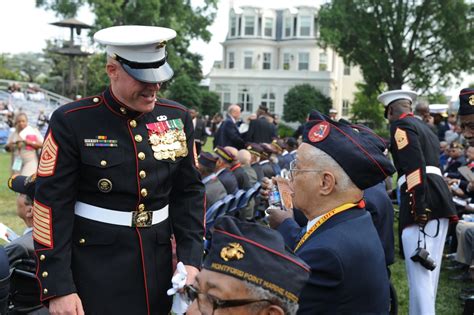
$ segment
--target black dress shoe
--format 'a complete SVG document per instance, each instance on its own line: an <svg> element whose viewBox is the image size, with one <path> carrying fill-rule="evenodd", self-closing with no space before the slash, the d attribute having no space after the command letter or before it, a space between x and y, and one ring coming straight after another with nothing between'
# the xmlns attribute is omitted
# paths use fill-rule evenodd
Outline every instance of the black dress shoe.
<svg viewBox="0 0 474 315"><path fill-rule="evenodd" d="M458 275L450 276L449 278L450 280L465 281L469 281L470 279L469 273L468 272L464 272L464 273Z"/></svg>
<svg viewBox="0 0 474 315"><path fill-rule="evenodd" d="M466 264L458 263L457 262L445 267L446 270L466 270L470 267Z"/></svg>

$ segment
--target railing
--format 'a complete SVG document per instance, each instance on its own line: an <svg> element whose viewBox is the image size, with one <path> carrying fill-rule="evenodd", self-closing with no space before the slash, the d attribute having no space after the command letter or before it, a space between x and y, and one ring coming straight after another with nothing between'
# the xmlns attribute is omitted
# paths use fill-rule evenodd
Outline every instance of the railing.
<svg viewBox="0 0 474 315"><path fill-rule="evenodd" d="M63 96L47 90L38 87L37 91L43 93L45 97L45 102L50 105L55 106L60 106L67 103L72 102L73 100ZM27 90L31 84L32 84L36 86L38 85L30 82L21 82L17 81L0 79L0 90L7 90L9 86L13 84L17 84L21 87L23 91Z"/></svg>

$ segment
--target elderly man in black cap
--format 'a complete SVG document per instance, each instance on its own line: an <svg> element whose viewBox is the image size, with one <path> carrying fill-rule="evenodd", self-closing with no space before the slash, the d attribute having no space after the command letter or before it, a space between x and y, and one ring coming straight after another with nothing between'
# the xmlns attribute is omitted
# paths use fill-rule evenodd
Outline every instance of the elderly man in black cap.
<svg viewBox="0 0 474 315"><path fill-rule="evenodd" d="M199 311L204 315L217 314L217 309L219 314L246 315L260 314L265 315L293 315L297 313L300 292L309 277L309 267L293 254L286 249L284 241L279 233L256 223L244 222L232 217L225 216L217 221L213 235L211 249L205 260L203 269L196 278L196 282L191 286L186 287L185 291L189 299L196 301Z"/></svg>
<svg viewBox="0 0 474 315"><path fill-rule="evenodd" d="M410 293L409 314L435 314L435 302L441 262L442 255L450 218L456 218L456 212L451 199L451 195L439 168L439 142L437 137L426 124L412 115L411 106L417 96L415 92L400 90L384 92L377 98L385 105L385 115L390 122L391 140L391 153L398 172L398 187L400 191L400 214L399 225L409 284Z"/></svg>
<svg viewBox="0 0 474 315"><path fill-rule="evenodd" d="M106 45L107 58L106 71L111 84L103 93L62 106L53 113L42 152L38 172L34 209L34 226L33 235L38 262L37 275L41 285L41 300L48 304L51 314L169 314L172 299L166 295L173 274L171 236L175 236L177 259L183 263L187 273L187 281L192 284L202 262L204 227L204 187L195 164L192 116L183 105L156 97L162 83L172 78L173 71L167 61L166 42L176 36L176 31L167 28L144 26L117 26L101 30L94 35L96 42Z"/></svg>
<svg viewBox="0 0 474 315"><path fill-rule="evenodd" d="M290 171L291 185L294 191L293 200L294 206L303 212L309 222L303 229L292 219L293 215L291 209L284 211L274 208L268 209L270 224L278 229L285 239L287 245L311 267L311 275L309 281L302 291L299 314L338 314L342 313L373 314L383 314L389 311L389 285L384 252L370 215L364 208L363 190L381 182L395 171L391 163L384 155L379 144L380 139L367 133L357 132L350 125L332 121L329 117L313 111L312 118L305 126L303 134L303 142L298 149L295 161L291 162Z"/></svg>
<svg viewBox="0 0 474 315"><path fill-rule="evenodd" d="M199 164L198 167L200 173L203 179L202 180L205 186L206 196L206 207L207 209L212 206L215 202L224 198L227 194L226 189L218 178L214 171L215 169L218 158L212 154L207 152L202 152L198 159Z"/></svg>
<svg viewBox="0 0 474 315"><path fill-rule="evenodd" d="M234 159L234 157L228 150L221 146L217 146L214 151L218 158L216 165L216 174L219 179L225 187L228 194L232 194L236 193L239 188L237 179L234 173L230 170L231 164Z"/></svg>

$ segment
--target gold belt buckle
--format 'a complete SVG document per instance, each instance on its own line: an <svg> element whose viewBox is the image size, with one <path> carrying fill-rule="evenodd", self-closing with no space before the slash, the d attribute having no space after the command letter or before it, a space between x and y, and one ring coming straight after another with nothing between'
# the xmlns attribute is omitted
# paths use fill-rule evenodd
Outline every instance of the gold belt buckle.
<svg viewBox="0 0 474 315"><path fill-rule="evenodd" d="M134 227L151 227L152 225L153 212L151 211L140 211L142 212L136 211L132 211L132 219L131 226Z"/></svg>

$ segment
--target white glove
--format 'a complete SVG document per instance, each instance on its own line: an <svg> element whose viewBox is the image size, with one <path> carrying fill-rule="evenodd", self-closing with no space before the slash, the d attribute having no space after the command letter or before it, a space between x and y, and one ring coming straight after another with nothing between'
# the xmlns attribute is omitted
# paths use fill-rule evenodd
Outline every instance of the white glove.
<svg viewBox="0 0 474 315"><path fill-rule="evenodd" d="M173 299L172 312L176 314L184 314L187 310L190 304L185 297L183 293L178 293L178 291L184 287L186 283L187 276L187 272L182 262L177 263L177 271L172 278L172 288L168 289L167 294L169 296L174 295Z"/></svg>

